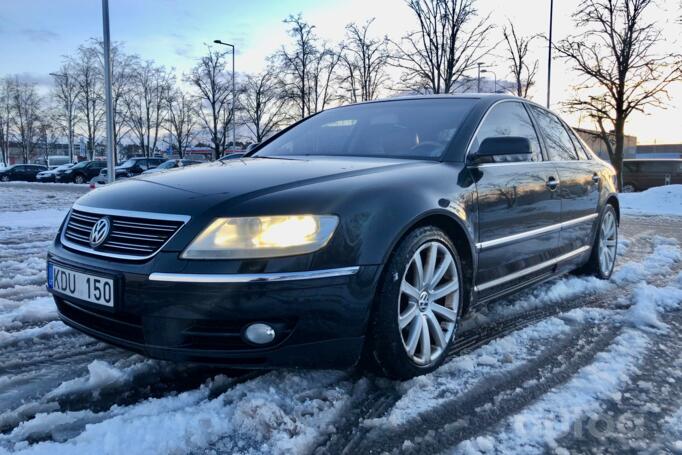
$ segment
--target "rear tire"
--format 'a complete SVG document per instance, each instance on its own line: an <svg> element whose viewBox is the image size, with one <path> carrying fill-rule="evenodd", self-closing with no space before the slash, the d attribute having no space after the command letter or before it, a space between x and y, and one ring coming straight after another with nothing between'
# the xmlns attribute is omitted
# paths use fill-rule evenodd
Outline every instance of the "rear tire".
<svg viewBox="0 0 682 455"><path fill-rule="evenodd" d="M587 263L579 270L581 274L592 275L598 278L606 280L610 278L614 268L617 254L618 236L618 221L614 207L610 204L607 204L599 221L599 227L592 248L590 257Z"/></svg>
<svg viewBox="0 0 682 455"><path fill-rule="evenodd" d="M379 373L391 378L404 380L433 371L442 364L452 343L462 309L463 296L461 262L454 246L446 234L438 228L428 226L418 228L408 234L399 244L391 257L381 280L369 329L366 358Z"/></svg>
<svg viewBox="0 0 682 455"><path fill-rule="evenodd" d="M630 183L625 183L624 185L623 183L622 192L625 193L630 193L638 191L634 184Z"/></svg>
<svg viewBox="0 0 682 455"><path fill-rule="evenodd" d="M76 175L74 178L74 183L78 184L82 184L85 183L85 178L81 175Z"/></svg>
<svg viewBox="0 0 682 455"><path fill-rule="evenodd" d="M0 178L0 180L3 182L9 182L9 180L10 180L8 176L4 175Z"/></svg>

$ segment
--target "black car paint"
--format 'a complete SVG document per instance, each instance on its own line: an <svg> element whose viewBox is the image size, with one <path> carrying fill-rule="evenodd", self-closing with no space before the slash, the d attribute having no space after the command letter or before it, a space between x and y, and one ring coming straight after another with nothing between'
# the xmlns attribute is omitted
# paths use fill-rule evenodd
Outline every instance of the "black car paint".
<svg viewBox="0 0 682 455"><path fill-rule="evenodd" d="M60 171L55 175L56 182L63 183L75 183L80 176L82 183L87 183L100 172L102 168L106 166L106 162L99 160L92 160L78 163L69 169Z"/></svg>
<svg viewBox="0 0 682 455"><path fill-rule="evenodd" d="M0 180L9 181L36 181L36 175L40 172L46 171L48 168L42 165L22 164L10 166L4 169L0 169Z"/></svg>
<svg viewBox="0 0 682 455"><path fill-rule="evenodd" d="M59 235L48 253L49 260L71 267L117 277L122 298L113 314L82 301L71 305L55 294L65 321L96 337L155 357L247 366L300 365L305 366L346 366L358 361L379 278L393 248L408 231L421 224L436 224L451 236L464 263L468 294L466 301L480 303L575 268L588 259L589 250L566 261L542 268L538 273L478 292L476 286L522 269L536 266L580 245L592 245L599 219L481 251L476 244L558 223L588 213L601 213L608 199L617 207L612 168L596 158L583 162L559 163L555 162L475 165L465 153L487 111L498 102L518 99L501 96L481 97L458 130L440 161L347 157L252 158L266 141L243 159L193 166L182 171L142 176L88 193L77 202L86 207L188 215L191 219L152 259L139 263L112 260L72 252L60 244ZM299 213L337 214L341 222L328 245L315 253L282 258L250 260L184 260L178 255L214 218ZM291 325L286 337L267 347L242 346L226 349L193 347L188 332L203 320L229 325L236 318L242 327L248 322L265 321ZM228 274L286 272L330 269L359 265L359 274L352 276L282 283L224 284L160 283L147 280L151 272ZM135 319L141 328L143 341L126 340L69 317L72 313L86 321ZM553 191L547 186L551 176L559 183Z"/></svg>

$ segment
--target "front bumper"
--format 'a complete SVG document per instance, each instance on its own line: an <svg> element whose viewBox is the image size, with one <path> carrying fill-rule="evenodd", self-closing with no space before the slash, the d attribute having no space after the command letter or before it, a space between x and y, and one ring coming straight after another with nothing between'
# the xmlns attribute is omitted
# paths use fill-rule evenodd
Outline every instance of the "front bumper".
<svg viewBox="0 0 682 455"><path fill-rule="evenodd" d="M48 260L66 267L113 277L117 283L117 301L114 310L53 293L60 316L65 323L100 340L155 358L178 361L187 361L250 368L288 366L313 367L345 367L353 365L359 358L379 272L379 266L359 266L356 273L314 278L297 275L293 278L285 272L271 275L286 278L271 281L253 280L254 274L232 275L246 277L242 281L231 279L227 282L187 282L188 278L205 274L172 274L176 279L157 274L150 279L155 263L164 263L163 252L146 264L119 263L74 253L56 245L48 252ZM253 322L266 322L276 329L277 336L271 344L264 346L252 345L242 336L246 327Z"/></svg>

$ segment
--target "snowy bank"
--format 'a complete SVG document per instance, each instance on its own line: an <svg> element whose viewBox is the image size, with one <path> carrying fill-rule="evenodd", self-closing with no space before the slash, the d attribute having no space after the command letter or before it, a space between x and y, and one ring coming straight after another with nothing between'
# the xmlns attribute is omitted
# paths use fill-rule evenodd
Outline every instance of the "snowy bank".
<svg viewBox="0 0 682 455"><path fill-rule="evenodd" d="M622 214L634 215L682 216L682 185L669 185L665 186L652 188L642 192L636 193L623 193L619 195L620 206Z"/></svg>

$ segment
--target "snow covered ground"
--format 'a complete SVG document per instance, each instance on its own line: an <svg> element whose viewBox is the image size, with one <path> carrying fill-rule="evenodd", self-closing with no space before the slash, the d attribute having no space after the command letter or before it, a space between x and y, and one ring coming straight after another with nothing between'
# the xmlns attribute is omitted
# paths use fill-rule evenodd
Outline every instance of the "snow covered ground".
<svg viewBox="0 0 682 455"><path fill-rule="evenodd" d="M356 371L312 371L290 370L244 372L152 360L100 343L61 324L45 288L44 253L67 209L80 192L34 187L24 188L0 187L0 453L54 454L219 453L543 453L619 453L633 451L682 453L682 250L682 218L624 217L617 270L610 282L569 275L476 310L462 322L454 350L446 363L434 373L405 382L389 381Z"/></svg>

